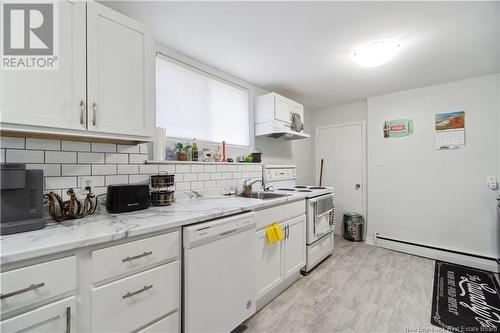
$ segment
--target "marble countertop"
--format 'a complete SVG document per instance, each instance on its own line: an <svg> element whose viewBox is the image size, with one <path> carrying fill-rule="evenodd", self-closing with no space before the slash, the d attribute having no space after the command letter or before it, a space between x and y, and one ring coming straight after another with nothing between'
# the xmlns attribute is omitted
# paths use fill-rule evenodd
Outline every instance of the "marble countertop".
<svg viewBox="0 0 500 333"><path fill-rule="evenodd" d="M148 209L129 213L113 214L104 213L78 220L71 220L60 224L52 223L44 229L5 236L0 236L0 263L5 264L59 252L66 251L157 231L160 231L182 226L201 222L211 219L285 203L304 199L305 195L295 194L286 197L264 200L230 196L232 197L217 196L178 200L174 205L163 207L152 207Z"/></svg>

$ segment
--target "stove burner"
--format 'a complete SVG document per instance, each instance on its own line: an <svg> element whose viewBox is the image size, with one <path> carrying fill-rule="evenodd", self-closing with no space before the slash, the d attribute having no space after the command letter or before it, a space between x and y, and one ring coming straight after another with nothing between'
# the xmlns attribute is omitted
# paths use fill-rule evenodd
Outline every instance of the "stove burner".
<svg viewBox="0 0 500 333"><path fill-rule="evenodd" d="M305 189L309 187L305 186L299 185L300 186L295 186L295 188L301 189Z"/></svg>
<svg viewBox="0 0 500 333"><path fill-rule="evenodd" d="M312 190L304 189L300 190L297 191L299 192L312 192Z"/></svg>
<svg viewBox="0 0 500 333"><path fill-rule="evenodd" d="M295 191L295 189L287 188L278 188L278 190L285 191Z"/></svg>
<svg viewBox="0 0 500 333"><path fill-rule="evenodd" d="M316 186L314 187L310 187L310 189L315 190L319 190L328 189L325 187L320 186Z"/></svg>

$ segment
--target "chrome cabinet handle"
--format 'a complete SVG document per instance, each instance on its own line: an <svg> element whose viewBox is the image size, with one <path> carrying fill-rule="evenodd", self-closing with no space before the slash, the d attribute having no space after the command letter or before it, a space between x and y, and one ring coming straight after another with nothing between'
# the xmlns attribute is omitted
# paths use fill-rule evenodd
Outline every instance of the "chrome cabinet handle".
<svg viewBox="0 0 500 333"><path fill-rule="evenodd" d="M80 100L80 105L79 103L80 109L80 124L84 125L84 120L85 106L85 102L82 100Z"/></svg>
<svg viewBox="0 0 500 333"><path fill-rule="evenodd" d="M66 333L70 333L71 331L71 307L67 307L66 310Z"/></svg>
<svg viewBox="0 0 500 333"><path fill-rule="evenodd" d="M150 286L145 286L141 289L133 292L128 292L124 295L121 297L124 299L128 298L141 293L150 289L154 286L152 285L148 285Z"/></svg>
<svg viewBox="0 0 500 333"><path fill-rule="evenodd" d="M151 251L147 251L149 252L144 252L141 254L134 256L129 256L123 259L122 260L123 263L135 260L135 259L139 259L139 258L151 255L153 252Z"/></svg>
<svg viewBox="0 0 500 333"><path fill-rule="evenodd" d="M285 228L285 239L289 239L289 225L286 225Z"/></svg>
<svg viewBox="0 0 500 333"><path fill-rule="evenodd" d="M97 122L97 104L94 102L92 105L93 116L93 120L92 122L93 126L96 126Z"/></svg>
<svg viewBox="0 0 500 333"><path fill-rule="evenodd" d="M5 294L1 294L0 297L0 299L4 299L17 295L30 291L40 288L46 285L45 284L43 281L43 283L35 284L30 285L30 286L13 292Z"/></svg>

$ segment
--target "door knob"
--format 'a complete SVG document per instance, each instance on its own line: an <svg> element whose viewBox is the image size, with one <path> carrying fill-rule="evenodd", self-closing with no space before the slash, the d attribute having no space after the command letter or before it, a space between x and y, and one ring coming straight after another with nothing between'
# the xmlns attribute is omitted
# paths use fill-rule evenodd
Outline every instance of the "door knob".
<svg viewBox="0 0 500 333"><path fill-rule="evenodd" d="M360 184L355 184L355 189L357 190L362 186Z"/></svg>

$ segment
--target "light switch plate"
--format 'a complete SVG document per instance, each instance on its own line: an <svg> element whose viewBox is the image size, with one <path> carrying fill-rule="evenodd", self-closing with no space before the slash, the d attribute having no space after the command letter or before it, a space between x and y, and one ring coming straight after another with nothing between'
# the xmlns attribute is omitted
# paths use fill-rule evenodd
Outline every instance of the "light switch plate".
<svg viewBox="0 0 500 333"><path fill-rule="evenodd" d="M385 166L386 164L385 159L383 158L379 158L377 159L376 160L376 166Z"/></svg>
<svg viewBox="0 0 500 333"><path fill-rule="evenodd" d="M498 186L497 180L496 176L488 176L487 179L487 186L492 190L496 190Z"/></svg>

